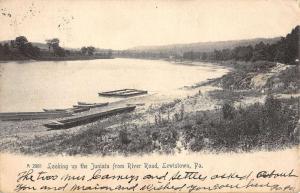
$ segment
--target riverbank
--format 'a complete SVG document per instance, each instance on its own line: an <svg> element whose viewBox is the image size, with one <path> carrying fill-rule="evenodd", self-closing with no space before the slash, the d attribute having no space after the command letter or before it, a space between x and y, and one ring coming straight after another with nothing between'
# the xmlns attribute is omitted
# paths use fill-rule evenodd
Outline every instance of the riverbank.
<svg viewBox="0 0 300 193"><path fill-rule="evenodd" d="M66 56L64 57L49 57L31 58L27 58L25 57L17 59L16 58L4 60L0 60L0 63L6 62L17 61L33 61L31 60L38 61L67 61L84 60L88 60L105 59L114 59L113 57L109 57L95 56Z"/></svg>
<svg viewBox="0 0 300 193"><path fill-rule="evenodd" d="M11 151L26 154L58 154L79 155L93 154L108 155L123 154L121 155L152 153L172 153L185 151L232 152L254 151L261 150L275 150L294 146L300 143L297 137L299 122L299 107L297 108L299 98L289 98L283 99L266 96L266 88L270 88L267 83L275 78L282 77L289 67L281 71L272 75L260 89L254 87L250 89L245 89L237 84L236 80L244 80L251 85L251 80L243 79L250 73L254 72L250 70L245 73L240 73L236 71L232 71L222 77L194 86L183 88L189 91L184 97L165 100L161 100L155 93L149 96L137 97L121 102L123 104L144 104L137 107L136 111L132 113L119 115L82 126L76 127L67 130L47 131L42 125L43 121L1 122L1 151ZM258 70L257 73L267 73L275 67L271 65L266 71ZM274 89L267 89L269 93L275 93ZM259 64L254 64L250 69L254 69ZM284 77L279 79L285 81Z"/></svg>

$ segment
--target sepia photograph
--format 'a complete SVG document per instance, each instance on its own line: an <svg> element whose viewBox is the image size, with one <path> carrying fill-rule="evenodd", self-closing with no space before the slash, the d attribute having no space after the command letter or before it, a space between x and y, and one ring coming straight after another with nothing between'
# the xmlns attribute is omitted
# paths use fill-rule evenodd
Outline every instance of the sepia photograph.
<svg viewBox="0 0 300 193"><path fill-rule="evenodd" d="M144 169L155 168L182 168L185 155L200 155L213 156L212 160L218 161L224 156L260 155L279 152L288 153L296 159L299 155L300 125L300 18L300 2L293 0L237 0L211 1L205 0L171 1L155 0L151 1L119 0L74 0L53 1L29 0L0 0L0 145L1 159L6 159L5 154L33 159L46 158L58 160L96 157L100 159L113 160L115 156L125 159L149 156L156 160L155 156L165 156L174 162L171 167L168 163L150 164L142 164ZM291 177L297 177L295 185L299 180L299 166L296 161L291 167L296 167L286 172ZM185 185L181 188L167 190L189 192L201 190ZM17 192L38 190L23 187L19 184L15 190ZM277 189L273 187L271 191L286 190L292 192L297 190L288 187ZM284 174L273 171L268 177L275 178ZM98 167L106 168L102 165L91 164L91 170ZM84 190L74 186L67 191ZM53 167L64 169L63 165L59 164ZM271 159L266 159L264 163L266 166ZM177 160L174 156L180 156L183 160ZM134 192L134 187L125 189ZM112 164L112 169L120 166ZM127 164L130 169L135 166ZM167 191L166 189L152 189ZM256 177L261 177L259 172Z"/></svg>

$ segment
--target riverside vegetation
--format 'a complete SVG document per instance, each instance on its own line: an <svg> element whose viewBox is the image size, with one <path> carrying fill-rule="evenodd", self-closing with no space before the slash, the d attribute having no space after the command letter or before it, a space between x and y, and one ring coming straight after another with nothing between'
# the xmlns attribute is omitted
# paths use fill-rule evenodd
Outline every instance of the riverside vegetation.
<svg viewBox="0 0 300 193"><path fill-rule="evenodd" d="M193 96L179 99L158 105L153 105L130 114L119 115L89 124L81 128L78 132L60 131L46 137L35 136L29 139L23 139L19 136L12 142L2 142L1 147L2 151L11 150L18 151L22 153L34 154L38 153L43 154L47 153L77 155L98 154L105 155L122 154L126 155L158 152L163 153L169 153L180 152L184 150L194 151L225 152L244 152L260 150L275 150L299 145L299 66L295 60L298 56L296 52L286 50L279 55L283 58L278 61L273 58L266 60L249 61L243 60L231 60L215 61L220 65L230 65L234 70L220 78L193 86L191 89L200 89L206 85L218 86L223 89L204 93L199 92ZM198 104L207 97L217 101L214 109L206 110L198 109ZM287 40L292 37L289 33L288 37L282 39L281 43L287 48L296 42ZM262 99L262 102L251 102L244 104L240 101L247 101L251 98ZM293 30L292 35L299 34L299 26ZM281 64L286 58L290 63ZM288 97L278 97L284 94Z"/></svg>
<svg viewBox="0 0 300 193"><path fill-rule="evenodd" d="M92 46L83 47L80 49L67 49L60 46L60 40L57 38L46 40L46 44L39 43L35 43L31 42L24 36L19 36L12 40L0 42L0 61L31 60L47 60L51 61L70 60L79 60L102 59L112 59L112 50L99 50Z"/></svg>

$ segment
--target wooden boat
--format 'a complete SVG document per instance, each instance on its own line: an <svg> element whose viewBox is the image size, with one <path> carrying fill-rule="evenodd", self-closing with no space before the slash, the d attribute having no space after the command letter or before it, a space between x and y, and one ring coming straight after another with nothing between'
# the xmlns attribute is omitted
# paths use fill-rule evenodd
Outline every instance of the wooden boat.
<svg viewBox="0 0 300 193"><path fill-rule="evenodd" d="M71 110L69 111L76 113L82 112L90 110L90 107L83 107L79 108L71 108Z"/></svg>
<svg viewBox="0 0 300 193"><path fill-rule="evenodd" d="M78 105L94 105L98 103L93 103L81 102L77 102ZM100 104L102 104L101 102Z"/></svg>
<svg viewBox="0 0 300 193"><path fill-rule="evenodd" d="M86 111L90 110L90 107L78 107L76 108L59 109L42 109L46 112L64 112L77 113Z"/></svg>
<svg viewBox="0 0 300 193"><path fill-rule="evenodd" d="M65 112L71 109L43 109L44 112Z"/></svg>
<svg viewBox="0 0 300 193"><path fill-rule="evenodd" d="M120 89L122 90L117 90L102 92L98 93L99 96L116 97L127 97L136 96L138 95L147 94L148 92L144 90L130 89Z"/></svg>
<svg viewBox="0 0 300 193"><path fill-rule="evenodd" d="M61 118L69 116L73 116L71 112L66 112L62 111L60 112L16 112L4 113L0 113L0 120L5 121L18 121L27 120L46 119Z"/></svg>
<svg viewBox="0 0 300 193"><path fill-rule="evenodd" d="M51 128L47 130L64 129L65 129L93 122L98 120L104 118L118 114L123 113L129 112L133 111L136 107L137 106L132 106L128 107L123 107L111 109L109 110L96 113L82 116L73 118L65 118L67 119L53 121L43 125L49 128Z"/></svg>
<svg viewBox="0 0 300 193"><path fill-rule="evenodd" d="M93 108L106 106L110 103L106 102L108 103L86 103L78 102L78 105L73 105L74 108L84 108L88 107L89 108Z"/></svg>
<svg viewBox="0 0 300 193"><path fill-rule="evenodd" d="M135 103L133 104L127 104L127 106L145 106L145 103Z"/></svg>

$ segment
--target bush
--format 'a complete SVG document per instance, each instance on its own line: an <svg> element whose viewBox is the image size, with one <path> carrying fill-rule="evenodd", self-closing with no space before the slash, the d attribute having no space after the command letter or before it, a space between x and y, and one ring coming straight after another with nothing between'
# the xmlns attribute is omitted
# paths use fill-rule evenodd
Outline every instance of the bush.
<svg viewBox="0 0 300 193"><path fill-rule="evenodd" d="M222 107L222 112L224 120L225 119L233 119L235 115L235 109L233 105L229 103L225 103Z"/></svg>
<svg viewBox="0 0 300 193"><path fill-rule="evenodd" d="M272 148L276 148L291 144L298 144L299 142L293 133L299 119L296 108L291 108L291 104L277 99L271 96L268 96L264 104L257 103L246 107L235 109L231 104L225 103L220 111L212 111L205 113L207 114L206 118L199 118L199 112L197 119L202 121L197 121L197 124L182 127L185 142L190 144L190 149L194 151L199 151L205 148L210 148L214 150L221 150L234 151L241 150L248 151L257 148L261 148L264 146ZM209 144L204 142L209 140ZM298 104L293 103L294 106Z"/></svg>

